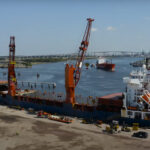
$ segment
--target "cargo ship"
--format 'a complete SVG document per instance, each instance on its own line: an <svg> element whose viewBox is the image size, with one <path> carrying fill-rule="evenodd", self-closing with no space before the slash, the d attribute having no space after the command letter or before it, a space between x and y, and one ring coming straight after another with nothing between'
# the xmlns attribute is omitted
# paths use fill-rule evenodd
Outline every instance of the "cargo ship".
<svg viewBox="0 0 150 150"><path fill-rule="evenodd" d="M96 68L98 69L102 69L108 71L115 71L115 64L113 64L111 60L106 59L102 57L99 57L96 63Z"/></svg>
<svg viewBox="0 0 150 150"><path fill-rule="evenodd" d="M9 52L8 78L8 81L0 81L0 104L10 106L18 106L24 109L33 109L36 111L43 111L52 114L58 114L66 116L71 116L81 118L89 119L97 121L97 120L101 120L104 122L108 122L113 120L117 120L121 123L131 124L135 122L139 122L141 126L150 126L150 75L150 69L148 59L147 62L146 67L143 68L143 70L135 72L131 72L130 77L124 79L126 86L126 91L123 93L117 93L101 97L95 97L89 96L85 99L89 102L80 103L82 102L82 97L77 97L75 94L75 89L80 79L81 70L85 52L87 49L89 41L89 32L91 28L91 23L93 19L88 18L88 22L84 36L83 40L79 49L79 58L78 58L75 66L73 65L66 64L65 71L65 83L66 95L64 96L58 93L53 92L43 92L38 90L32 89L37 86L33 86L29 89L24 88L24 89L19 88L15 73L15 37L10 37ZM49 90L55 87L55 83L48 83ZM77 103L77 98L79 99Z"/></svg>
<svg viewBox="0 0 150 150"><path fill-rule="evenodd" d="M19 83L16 78L15 71L15 37L10 37L9 52L8 78L8 82L1 82L0 87L0 103L5 105L12 106L18 106L25 109L29 109L31 108L37 111L42 111L53 114L59 114L67 116L71 116L88 119L97 120L109 120L120 116L120 111L122 106L122 102L121 97L115 98L115 102L112 100L116 95L108 99L104 97L100 98L89 96L86 98L86 102L82 103L82 97L75 95L75 89L80 79L83 61L84 61L86 51L88 47L91 28L92 23L94 20L88 17L87 21L88 21L84 35L81 44L79 48L78 57L75 65L71 64L66 64L65 71L65 85L66 93L63 97L61 94L57 93L53 90L52 92L45 92L33 89L37 86L37 83L33 86L29 88L19 88ZM48 83L47 87L50 89L54 89L55 85L54 83ZM25 84L21 82L22 86Z"/></svg>
<svg viewBox="0 0 150 150"><path fill-rule="evenodd" d="M91 101L91 104L74 102L74 104L68 103L67 104L66 99L62 99L59 97L58 93L54 93L50 95L47 92L47 95L43 96L44 95L38 92L40 91L32 90L22 90L17 92L15 96L11 97L13 96L8 95L8 91L6 89L5 91L1 90L0 93L0 104L10 106L20 106L21 108L28 109L32 108L36 111L38 111L42 110L49 113L54 114L60 114L60 115L76 117L81 118L96 120L111 121L109 120L120 118L122 103L122 93L114 94L107 96L95 98L96 97L87 97L87 101ZM0 89L3 89L4 84L2 84ZM5 87L7 86L6 84Z"/></svg>

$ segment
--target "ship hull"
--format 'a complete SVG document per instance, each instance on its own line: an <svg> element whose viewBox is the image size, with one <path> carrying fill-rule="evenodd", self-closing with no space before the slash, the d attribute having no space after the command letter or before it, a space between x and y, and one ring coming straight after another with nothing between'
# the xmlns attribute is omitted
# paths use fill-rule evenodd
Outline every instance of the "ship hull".
<svg viewBox="0 0 150 150"><path fill-rule="evenodd" d="M31 108L32 108L37 111L42 110L46 112L59 114L68 116L81 118L95 120L101 120L105 122L110 122L113 120L118 120L120 124L127 123L125 124L132 125L132 123L139 123L140 126L145 127L150 127L150 120L143 120L139 119L125 118L121 117L121 112L117 110L118 111L112 111L112 108L111 110L105 106L105 110L103 105L102 107L96 106L92 106L89 108L88 109L87 105L77 105L73 106L72 104L68 104L64 102L54 103L54 101L48 101L50 102L48 105L47 100L43 100L40 102L39 100L38 104L35 99L31 99L35 102L31 102L29 98L21 97L23 98L17 97L12 97L8 95L4 95L6 96L0 96L0 103L4 105L11 106L19 106L26 109ZM101 99L100 100L101 102Z"/></svg>
<svg viewBox="0 0 150 150"><path fill-rule="evenodd" d="M132 118L120 117L119 119L119 123L122 124L129 124L127 125L132 126L134 122L135 123L139 123L139 126L142 127L148 127L149 129L150 125L150 120L148 120L136 119Z"/></svg>
<svg viewBox="0 0 150 150"><path fill-rule="evenodd" d="M75 117L88 119L97 120L109 121L115 119L119 118L120 116L120 112L112 112L101 110L98 107L94 106L80 105L76 104L74 105L63 102L59 102L59 104L53 103L53 104L49 101L50 103L48 104L44 99L40 104L32 102L29 102L29 98L28 101L26 98L20 99L17 98L16 100L15 96L13 99L11 96L7 95L4 97L0 96L0 103L5 105L12 106L19 106L26 109L31 108L32 108L38 111L41 110L51 113L56 113L62 115L70 116Z"/></svg>
<svg viewBox="0 0 150 150"><path fill-rule="evenodd" d="M96 64L96 68L99 69L101 69L109 71L115 71L115 64L107 63L102 63L100 64Z"/></svg>

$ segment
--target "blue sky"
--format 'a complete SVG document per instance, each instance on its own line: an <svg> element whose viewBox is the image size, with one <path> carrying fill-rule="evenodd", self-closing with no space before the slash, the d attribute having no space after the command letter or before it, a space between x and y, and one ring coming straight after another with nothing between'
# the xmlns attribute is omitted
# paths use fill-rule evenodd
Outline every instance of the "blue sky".
<svg viewBox="0 0 150 150"><path fill-rule="evenodd" d="M16 36L16 55L41 55L71 53L77 52L84 33L85 27L87 22L86 19L88 17L94 18L93 27L91 35L89 48L88 50L89 52L100 51L107 51L118 50L122 51L129 50L133 51L150 50L150 2L147 0L19 0L0 0L0 51L1 55L8 55L8 47L10 34Z"/></svg>

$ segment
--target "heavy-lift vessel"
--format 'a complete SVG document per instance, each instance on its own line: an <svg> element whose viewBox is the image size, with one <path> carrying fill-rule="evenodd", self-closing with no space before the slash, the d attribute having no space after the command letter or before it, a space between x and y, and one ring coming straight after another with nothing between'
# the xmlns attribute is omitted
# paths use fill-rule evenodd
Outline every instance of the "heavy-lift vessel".
<svg viewBox="0 0 150 150"><path fill-rule="evenodd" d="M90 33L92 25L93 20L95 19L88 18L87 20L87 24L83 38L80 46L77 60L75 66L72 64L73 65L66 64L65 71L65 82L66 96L64 99L60 100L57 94L58 93L52 93L46 96L44 96L38 93L38 91L34 90L25 89L25 90L18 89L17 85L17 81L15 73L15 37L10 37L9 54L8 77L8 90L4 90L4 84L0 84L0 103L12 106L12 105L19 106L25 108L33 108L36 110L41 110L52 113L56 113L64 115L72 116L96 120L113 120L111 119L120 117L120 112L122 105L122 95L117 96L115 95L112 100L112 95L110 99L104 98L94 98L90 96L86 98L93 102L94 103L90 104L85 103L81 104L76 102L75 91L75 89L80 79L82 68L82 66L89 43ZM115 97L117 97L117 99L114 98Z"/></svg>

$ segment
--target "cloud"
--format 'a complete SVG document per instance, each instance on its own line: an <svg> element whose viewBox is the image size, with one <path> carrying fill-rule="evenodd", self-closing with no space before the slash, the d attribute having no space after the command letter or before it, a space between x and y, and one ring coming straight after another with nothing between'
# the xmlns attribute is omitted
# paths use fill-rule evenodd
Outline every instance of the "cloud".
<svg viewBox="0 0 150 150"><path fill-rule="evenodd" d="M91 30L92 32L96 32L98 29L93 27Z"/></svg>
<svg viewBox="0 0 150 150"><path fill-rule="evenodd" d="M111 26L109 26L105 29L108 31L113 31L117 29Z"/></svg>

